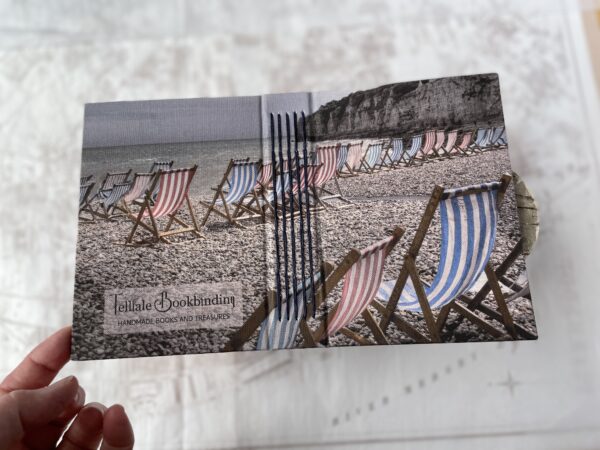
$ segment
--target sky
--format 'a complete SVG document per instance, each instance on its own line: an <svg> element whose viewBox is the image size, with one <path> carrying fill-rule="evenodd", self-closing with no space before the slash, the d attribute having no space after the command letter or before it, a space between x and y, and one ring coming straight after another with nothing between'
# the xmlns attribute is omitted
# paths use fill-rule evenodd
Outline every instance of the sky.
<svg viewBox="0 0 600 450"><path fill-rule="evenodd" d="M332 100L339 99L348 94L348 90L331 92L273 94L257 96L139 101L98 103L86 104L85 108L83 148L126 146L130 145L157 144L242 139L257 139L269 136L268 114L272 112L298 111L303 110L308 113L316 110L322 105Z"/></svg>

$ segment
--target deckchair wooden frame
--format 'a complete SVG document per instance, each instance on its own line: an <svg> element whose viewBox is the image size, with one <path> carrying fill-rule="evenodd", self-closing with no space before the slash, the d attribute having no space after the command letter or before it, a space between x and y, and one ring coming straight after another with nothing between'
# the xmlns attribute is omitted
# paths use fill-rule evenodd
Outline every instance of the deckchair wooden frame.
<svg viewBox="0 0 600 450"><path fill-rule="evenodd" d="M381 165L382 169L387 170L391 170L397 168L401 162L401 158L404 153L404 143L403 139L399 137L400 138L389 138L387 145L384 146L384 153L381 159L382 163ZM400 140L402 147L398 158L395 162L391 155L394 151L393 146L396 140Z"/></svg>
<svg viewBox="0 0 600 450"><path fill-rule="evenodd" d="M81 202L80 200L79 206L78 219L86 222L91 222L95 221L96 213L91 204L90 196L93 189L96 183L88 183L80 185L80 189L85 188L84 196ZM89 213L90 218L82 217L82 213Z"/></svg>
<svg viewBox="0 0 600 450"><path fill-rule="evenodd" d="M134 204L140 206L142 205L144 198L145 193L152 184L153 182L153 178L156 177L156 172L138 172L134 174L134 175L132 180L130 184L130 191L124 195L119 204L115 207L127 214L133 213L132 210L128 204L128 202L132 205ZM126 200L126 197L131 194L131 190L136 189L136 181L143 177L148 179L148 181L140 196L134 199ZM154 201L155 192L152 192L152 201Z"/></svg>
<svg viewBox="0 0 600 450"><path fill-rule="evenodd" d="M95 212L97 216L102 218L106 220L111 220L118 216L124 215L120 213L115 214L115 210L119 210L126 215L128 211L121 207L120 204L124 195L125 195L127 190L131 188L130 182L125 182L121 183L114 183L110 190L105 191L110 191L106 197L98 199L99 208ZM106 203L111 197L115 189L122 189L122 193L117 201L107 207Z"/></svg>
<svg viewBox="0 0 600 450"><path fill-rule="evenodd" d="M312 308L318 308L331 292L345 277L348 272L352 267L361 257L361 251L353 247L346 255L325 280L315 298L314 305L310 305L309 309L312 314ZM365 323L372 333L376 343L384 345L388 343L384 333L368 308L373 304L374 297L360 314ZM314 342L320 342L325 338L328 322L328 318L336 312L341 302L338 302L326 313L325 318L320 321L320 325L312 334ZM373 343L366 338L351 330L346 326L338 330L342 334L358 343L360 345L373 345ZM404 229L400 227L396 227L392 234L392 238L388 244L388 253L386 257L392 252L396 245L404 234Z"/></svg>
<svg viewBox="0 0 600 450"><path fill-rule="evenodd" d="M229 340L222 351L236 351L241 350L251 337L255 335L262 323L266 320L269 315L277 306L276 293L273 289L268 289L266 297L246 320L240 328L230 335ZM309 327L307 321L313 315L306 313L305 318L300 320L300 331L302 335L305 347L315 347L316 345ZM320 280L324 280L329 276L333 269L331 264L324 262L321 268L321 275ZM319 295L321 282L314 289L315 299ZM285 308L285 302L281 305Z"/></svg>
<svg viewBox="0 0 600 450"><path fill-rule="evenodd" d="M358 142L347 142L348 148L348 158L345 163L344 166L346 170L342 169L343 170L338 171L338 177L343 178L350 177L354 177L358 176L357 170L358 170L356 166L360 164L360 159L362 159L362 155L358 162L353 165L350 163L355 162L351 158L351 153L354 148L358 147L363 154L362 149L363 141Z"/></svg>
<svg viewBox="0 0 600 450"><path fill-rule="evenodd" d="M149 243L146 241L135 244L132 240L139 226L152 233L156 242L161 242L170 243L168 236L190 232L197 237L204 237L200 232L194 211L189 198L189 188L193 179L197 169L197 165L195 165L189 169L176 169L169 171L165 171L159 170L151 185L147 190L141 207L138 213L135 215L131 213L127 215L134 223L133 227L126 240L126 245L132 245L136 246ZM191 226L176 216L181 210L184 205L180 205L176 211L165 215L168 219L167 225L165 226L164 230L160 230L156 218L153 213L154 202L152 199L152 193L157 186L163 174L177 172L185 171L189 170L192 173L185 189L187 191L184 197L184 201L188 209L192 223ZM149 224L144 221L144 211L148 210ZM174 223L178 224L182 228L172 229Z"/></svg>
<svg viewBox="0 0 600 450"><path fill-rule="evenodd" d="M506 273L510 268L523 253L523 239L521 238L504 260L494 271L496 280L512 291L504 298L507 303L510 297L517 295L521 296L526 286L520 286L512 280L506 279ZM479 311L491 319L501 323L503 322L503 317L501 313L481 303L492 290L492 285L488 280L473 297L461 296L459 299L469 311ZM515 322L514 327L517 334L526 339L534 339L538 337L531 332ZM464 317L463 315L457 322L455 326L458 326Z"/></svg>
<svg viewBox="0 0 600 450"><path fill-rule="evenodd" d="M361 158L359 166L357 172L369 173L373 173L377 172L381 170L381 163L383 155L384 149L383 147L384 143L380 141L381 142L374 142L369 144L366 149ZM367 162L367 158L369 151L372 147L378 146L379 144L381 147L381 151L377 160L372 166Z"/></svg>
<svg viewBox="0 0 600 450"><path fill-rule="evenodd" d="M264 215L251 208L247 207L244 202L247 197L251 197L251 202L254 201L259 205L259 197L254 187L236 202L228 204L226 200L226 187L231 187L228 179L231 172L236 164L257 164L259 171L263 161L251 162L249 158L245 159L232 159L230 160L223 176L216 188L211 188L215 193L210 203L202 200L197 202L208 209L201 222L200 227L203 228L212 212L226 219L230 224L240 228L247 228L239 221L259 217L264 219ZM220 198L222 205L215 204ZM242 217L243 213L248 213L248 216ZM223 211L217 208L222 207Z"/></svg>
<svg viewBox="0 0 600 450"><path fill-rule="evenodd" d="M319 161L321 166L316 176L314 188L315 194L315 199L324 207L342 208L352 206L353 204L350 200L344 197L338 181L338 172L337 168L338 164L339 153L341 146L341 142L333 145L323 146L324 149L335 148L335 153L336 157L335 166L328 179L320 180L319 176L321 171L327 169L327 166L324 161ZM333 181L337 193L325 188L326 183ZM330 201L336 199L343 203L341 205L333 205ZM318 159L318 157L320 146L316 147L315 154Z"/></svg>
<svg viewBox="0 0 600 450"><path fill-rule="evenodd" d="M443 195L445 189L438 185L433 191L413 240L404 258L404 262L386 306L375 299L373 305L382 316L379 326L385 334L390 323L394 322L397 327L418 342L441 342L441 333L451 308L498 339L506 333L494 327L491 323L468 310L458 303L455 299L441 308L437 318L434 315L427 298L424 285L419 276L416 261L424 240ZM396 308L409 277L411 278L429 334L428 338L407 322L397 313ZM484 269L505 328L507 333L516 339L516 331L495 273L489 261ZM497 196L497 204L500 205L512 178L509 174L504 174L500 180L501 184ZM461 196L482 192L480 188L473 188L457 194Z"/></svg>
<svg viewBox="0 0 600 450"><path fill-rule="evenodd" d="M119 175L124 175L121 181L117 181L120 183L123 183L127 181L132 171L130 168L127 172L108 172L101 183L97 192L94 198L102 198L105 196L100 193L110 190L116 182L114 181L108 185L107 184L109 180L112 177Z"/></svg>
<svg viewBox="0 0 600 450"><path fill-rule="evenodd" d="M415 165L415 161L423 161L416 156L421 152L424 144L424 140L425 134L416 134L410 137L410 146L403 146L403 151L400 156L399 165L402 164L406 167L413 165ZM421 142L420 142L419 147L415 152L413 156L410 155L410 151L412 150L414 138L421 138Z"/></svg>

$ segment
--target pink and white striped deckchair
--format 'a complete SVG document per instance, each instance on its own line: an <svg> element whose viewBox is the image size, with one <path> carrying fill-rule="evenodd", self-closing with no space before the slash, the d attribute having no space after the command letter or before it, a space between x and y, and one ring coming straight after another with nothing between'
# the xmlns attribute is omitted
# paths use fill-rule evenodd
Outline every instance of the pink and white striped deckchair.
<svg viewBox="0 0 600 450"><path fill-rule="evenodd" d="M133 203L136 200L143 198L155 175L155 173L136 173L130 185L130 188L127 192L122 199L122 208L119 208L127 212L131 212L129 205Z"/></svg>
<svg viewBox="0 0 600 450"><path fill-rule="evenodd" d="M457 145L455 145L454 150L456 154L460 154L468 156L473 153L470 148L473 137L473 131L464 131Z"/></svg>
<svg viewBox="0 0 600 450"><path fill-rule="evenodd" d="M446 137L446 141L442 149L447 156L451 156L457 154L458 154L458 150L456 150L455 146L457 141L458 135L458 130L452 130L447 133Z"/></svg>
<svg viewBox="0 0 600 450"><path fill-rule="evenodd" d="M446 138L446 134L444 130L439 130L435 132L435 143L433 149L433 153L438 157L443 156L439 153L443 152L444 148L443 149Z"/></svg>
<svg viewBox="0 0 600 450"><path fill-rule="evenodd" d="M429 130L425 132L423 145L420 151L421 157L415 157L414 159L423 161L424 162L433 156L433 149L435 145L436 141L436 134L435 130Z"/></svg>
<svg viewBox="0 0 600 450"><path fill-rule="evenodd" d="M336 176L338 160L338 154L340 145L339 143L334 145L317 146L316 151L316 163L322 165L316 175L314 183L316 188L323 189L324 185Z"/></svg>
<svg viewBox="0 0 600 450"><path fill-rule="evenodd" d="M137 215L129 214L129 218L135 223L126 241L127 244L133 244L133 238L139 226L151 232L156 242L160 241L169 242L167 237L177 234L190 233L197 237L203 237L200 233L192 206L189 199L189 192L190 186L197 169L196 165L190 168L163 171L159 171L150 187L146 192L140 211ZM185 202L193 225L186 224L178 215ZM168 218L166 226L161 230L157 221L162 218ZM152 193L157 185L159 188L156 200L152 200ZM174 223L178 224L181 228L171 229Z"/></svg>
<svg viewBox="0 0 600 450"><path fill-rule="evenodd" d="M358 171L363 154L362 141L358 142L348 143L348 152L347 159L345 164L346 170L339 170L338 175L343 177L352 176L357 176L357 171Z"/></svg>
<svg viewBox="0 0 600 450"><path fill-rule="evenodd" d="M327 296L343 278L343 286L340 300L329 311L314 334L314 341L319 342L325 337L333 336L338 331L361 345L370 345L374 344L369 339L349 329L348 325L361 315L373 334L377 344L387 344L387 340L372 315L368 308L377 293L384 274L385 261L405 231L400 228L396 228L392 235L362 250L352 249L326 279L323 286L323 299ZM321 298L317 297L314 302L319 305Z"/></svg>
<svg viewBox="0 0 600 450"><path fill-rule="evenodd" d="M350 201L343 197L337 178L339 155L341 144L322 146L317 146L316 153L316 163L321 165L315 176L314 184L316 191L316 197L321 204L326 207L331 205L326 202L335 199L342 202L346 205L350 205ZM335 185L336 193L325 188L326 184L332 181Z"/></svg>

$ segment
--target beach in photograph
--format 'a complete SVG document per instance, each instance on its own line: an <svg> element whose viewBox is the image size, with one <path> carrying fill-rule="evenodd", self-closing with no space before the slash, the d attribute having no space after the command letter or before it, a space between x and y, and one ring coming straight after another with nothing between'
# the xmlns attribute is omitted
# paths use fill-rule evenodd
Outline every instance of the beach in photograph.
<svg viewBox="0 0 600 450"><path fill-rule="evenodd" d="M77 251L74 316L74 359L89 359L215 352L224 348L235 329L209 330L205 329L113 335L103 335L104 291L115 287L132 288L214 282L241 282L243 313L247 318L264 299L268 289L273 287L272 222L262 223L260 219L247 220L245 229L234 227L218 216L212 214L201 231L203 239L188 234L173 238L173 244L158 243L150 246L134 247L122 245L134 224L126 216L80 224ZM394 228L400 226L407 231L386 261L384 281L398 277L405 252L413 237L435 184L450 188L500 180L501 175L512 172L507 149L495 149L469 157L440 158L425 164L338 179L342 195L352 203L349 207L320 209L313 217L317 258L337 263L351 248L362 249L390 235ZM190 194L194 212L200 222L207 209L198 202L211 200L214 193L210 188L219 182L230 158L260 158L261 149L258 141L225 141L208 143L138 146L133 149L85 149L81 175L93 174L98 181L106 171L147 171L153 160L175 160L174 167L199 166ZM514 190L511 184L499 213L497 236L490 262L497 268L520 239L520 232ZM435 216L416 262L423 280L432 281L438 263L440 242L439 211ZM443 334L444 342L487 341L495 339L465 320L459 322L452 312ZM535 335L536 331L531 300L518 297L507 305L515 322ZM388 329L390 344L412 343L412 339L391 325ZM406 321L427 335L423 315L401 312ZM360 316L348 328L374 341ZM512 278L522 278L525 269L524 260L521 256L507 274ZM331 347L357 344L338 332L328 340ZM341 284L327 297L325 305L329 308L340 299ZM256 347L256 332L244 347L247 351ZM316 329L323 307L314 319L309 320L309 327ZM189 218L183 208L181 216L186 222ZM335 190L334 182L330 181L326 187ZM297 344L302 347L302 339L299 335ZM493 302L491 293L485 302Z"/></svg>

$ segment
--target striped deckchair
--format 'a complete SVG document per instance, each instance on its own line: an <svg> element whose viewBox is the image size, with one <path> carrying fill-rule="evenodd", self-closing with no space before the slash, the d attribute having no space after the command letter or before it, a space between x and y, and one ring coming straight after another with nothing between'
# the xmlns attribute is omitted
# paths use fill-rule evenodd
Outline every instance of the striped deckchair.
<svg viewBox="0 0 600 450"><path fill-rule="evenodd" d="M113 186L118 183L126 183L131 171L131 169L126 172L112 173L107 173L99 188L99 189L94 198L100 200L105 199L109 197Z"/></svg>
<svg viewBox="0 0 600 450"><path fill-rule="evenodd" d="M109 190L108 195L104 198L100 198L98 203L99 203L100 210L96 211L99 216L105 219L112 219L115 215L115 210L119 203L131 188L131 182L126 182L124 183L117 183ZM124 209L118 208L122 210Z"/></svg>
<svg viewBox="0 0 600 450"><path fill-rule="evenodd" d="M189 199L189 189L197 169L196 165L190 168L178 169L165 171L159 170L156 174L152 183L147 190L140 210L137 215L127 214L134 223L132 230L126 240L126 244L139 244L145 241L134 243L133 238L139 227L143 228L152 233L155 242L170 242L167 238L173 235L184 233L191 233L197 237L204 237L200 234L193 208ZM185 202L192 225L187 224L178 216ZM152 200L152 193L157 184L161 186L156 199ZM165 227L161 230L157 221L162 218L168 219ZM173 224L178 224L180 228L173 229Z"/></svg>
<svg viewBox="0 0 600 450"><path fill-rule="evenodd" d="M93 177L93 175L86 175L88 176L84 176L80 177L80 186L86 185L90 183L92 181Z"/></svg>
<svg viewBox="0 0 600 450"><path fill-rule="evenodd" d="M322 165L316 164L310 164L307 166L302 166L298 169L299 173L300 184L297 183L296 179L293 180L291 191L291 195L294 196L299 192L297 191L303 192L308 187L309 194L315 196L315 189L316 185L315 180L320 169Z"/></svg>
<svg viewBox="0 0 600 450"><path fill-rule="evenodd" d="M140 206L147 190L151 184L156 173L136 173L130 185L130 188L123 197L121 203L117 207L128 213L131 212L130 206L138 199ZM153 192L152 198L153 200L157 197Z"/></svg>
<svg viewBox="0 0 600 450"><path fill-rule="evenodd" d="M137 199L144 197L144 196L154 177L156 173L136 173L131 184L130 190L124 195L123 200L128 203L130 203Z"/></svg>
<svg viewBox="0 0 600 450"><path fill-rule="evenodd" d="M349 145L351 145L347 143L341 144L340 142L339 146L338 157L338 162L336 170L338 177L346 167L346 164L348 160L348 153Z"/></svg>
<svg viewBox="0 0 600 450"><path fill-rule="evenodd" d="M334 199L342 202L346 207L352 203L347 199L343 197L337 178L337 171L339 164L339 159L340 143L335 145L321 146L317 146L316 152L316 163L321 165L315 176L314 182L314 186L316 190L316 197L323 206L334 206L327 202ZM335 186L336 192L325 188L326 184L332 181Z"/></svg>
<svg viewBox="0 0 600 450"><path fill-rule="evenodd" d="M154 161L149 171L149 173L154 173L159 171L159 170L163 171L167 171L172 169L174 162L173 160L169 161Z"/></svg>
<svg viewBox="0 0 600 450"><path fill-rule="evenodd" d="M470 148L472 151L481 152L486 151L490 144L493 132L493 128L479 128L476 133L474 141Z"/></svg>
<svg viewBox="0 0 600 450"><path fill-rule="evenodd" d="M325 337L329 337L339 332L362 345L370 345L374 344L369 339L349 329L348 325L360 315L372 332L377 344L388 344L387 340L368 308L374 299L376 295L383 276L386 259L404 233L403 228L396 228L392 235L362 250L352 249L327 279L324 284L323 294L324 298L333 290L342 279L344 280L340 300L330 309L313 335L315 342L319 342ZM318 296L314 302L318 306L320 302Z"/></svg>
<svg viewBox="0 0 600 450"><path fill-rule="evenodd" d="M296 288L296 298L294 302L294 291L292 287L282 305L280 318L277 307L275 290L268 290L266 298L254 311L237 331L231 335L223 351L236 351L241 350L251 337L255 335L258 328L258 334L256 346L256 350L272 350L293 348L297 346L298 334L300 330L304 347L314 347L315 343L306 321L306 317L312 317L306 314L307 306L304 302L305 293L307 299L315 298L315 292L312 288L317 287L317 294L321 284L321 280L328 276L333 268L328 264L323 264L322 270L316 273L312 283L309 276L304 283L299 282ZM289 310L286 304L290 301Z"/></svg>
<svg viewBox="0 0 600 450"><path fill-rule="evenodd" d="M214 188L215 192L212 202L209 203L201 200L199 203L208 208L200 226L203 228L212 212L224 218L231 224L243 228L245 227L239 221L245 219L259 217L255 210L246 207L244 201L249 200L259 201L257 192L255 190L258 181L259 169L261 165L261 161L253 162L246 160L235 160L231 159L229 163L222 179L218 186Z"/></svg>
<svg viewBox="0 0 600 450"><path fill-rule="evenodd" d="M504 135L505 131L505 126L501 126L499 127L494 128L490 139L490 145L493 147L497 148L507 145L504 143L502 143L501 138Z"/></svg>
<svg viewBox="0 0 600 450"><path fill-rule="evenodd" d="M342 177L357 176L356 170L358 170L363 154L362 146L363 141L346 144L348 145L348 154L347 159L345 165L345 171L343 168L338 170L338 175Z"/></svg>
<svg viewBox="0 0 600 450"><path fill-rule="evenodd" d="M473 131L464 131L461 137L456 141L458 142L454 147L454 153L468 156L473 153L470 147L472 142L473 136Z"/></svg>
<svg viewBox="0 0 600 450"><path fill-rule="evenodd" d="M382 164L385 167L389 169L397 167L400 162L402 154L404 153L403 148L403 142L402 138L395 138L391 139L383 157Z"/></svg>
<svg viewBox="0 0 600 450"><path fill-rule="evenodd" d="M506 129L504 128L498 140L498 144L501 146L502 146L506 147L508 144L507 142Z"/></svg>
<svg viewBox="0 0 600 450"><path fill-rule="evenodd" d="M383 143L382 142L370 144L369 145L365 153L362 157L357 172L372 173L381 169L381 164L383 153Z"/></svg>
<svg viewBox="0 0 600 450"><path fill-rule="evenodd" d="M424 162L433 156L433 149L436 143L436 134L435 130L429 130L425 132L423 145L420 151L421 157L416 157L414 158L419 159Z"/></svg>
<svg viewBox="0 0 600 450"><path fill-rule="evenodd" d="M438 157L444 156L440 153L444 151L444 144L446 140L446 134L444 130L439 130L435 132L435 142L434 146L432 150L434 154Z"/></svg>
<svg viewBox="0 0 600 450"><path fill-rule="evenodd" d="M451 157L459 153L456 149L456 144L458 136L458 130L452 130L447 133L445 143L442 149L446 155Z"/></svg>
<svg viewBox="0 0 600 450"><path fill-rule="evenodd" d="M506 275L509 270L523 254L523 239L520 239L502 263L493 271L496 278L504 287L509 293L504 302L509 303L512 299L520 297L530 297L528 283L523 284L519 284L517 280L510 279ZM482 303L493 289L496 289L496 284L488 281L481 288L472 298L460 298L466 302L466 307L472 311L480 311L488 317L499 322L503 322L503 317L499 312L488 306ZM517 323L514 323L514 327L517 333L522 337L526 339L536 339L537 336ZM453 323L453 327L459 326L465 316L463 316Z"/></svg>
<svg viewBox="0 0 600 450"><path fill-rule="evenodd" d="M399 162L407 166L414 164L416 155L421 149L423 142L423 136L421 133L420 135L416 135L412 137L410 146L405 148L402 153Z"/></svg>
<svg viewBox="0 0 600 450"><path fill-rule="evenodd" d="M80 185L79 208L79 219L83 221L95 221L95 212L91 204L90 199L90 195L94 187L94 183L89 183ZM91 216L89 218L81 215L85 212Z"/></svg>
<svg viewBox="0 0 600 450"><path fill-rule="evenodd" d="M315 153L316 155L316 164L320 164L321 166L315 177L314 183L317 188L323 188L327 182L335 178L338 164L338 155L340 144L335 145L317 146Z"/></svg>
<svg viewBox="0 0 600 450"><path fill-rule="evenodd" d="M515 329L489 259L494 246L498 211L511 178L507 173L500 181L454 189L445 189L436 185L397 279L381 283L377 297L382 303L376 301L372 304L382 315L380 326L384 333L392 320L400 330L419 342L440 342L440 332L451 308L499 339L505 333L460 304L456 300L465 294L482 273L486 274L493 291L499 314L508 333L515 338ZM438 206L440 210L441 232L441 248L438 268L434 279L429 285L420 279L415 261ZM402 319L396 309L422 313L429 332L430 339ZM431 310L440 310L436 319Z"/></svg>

